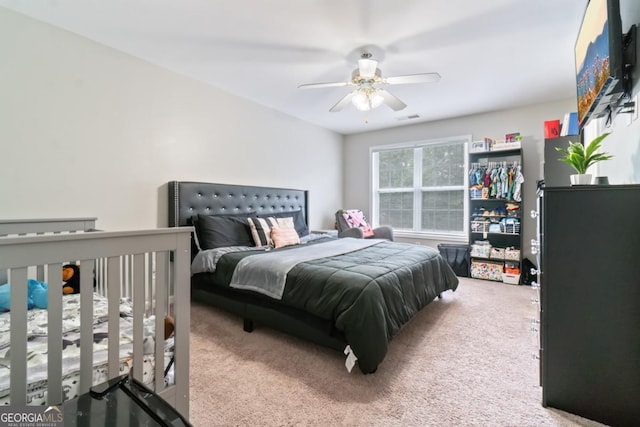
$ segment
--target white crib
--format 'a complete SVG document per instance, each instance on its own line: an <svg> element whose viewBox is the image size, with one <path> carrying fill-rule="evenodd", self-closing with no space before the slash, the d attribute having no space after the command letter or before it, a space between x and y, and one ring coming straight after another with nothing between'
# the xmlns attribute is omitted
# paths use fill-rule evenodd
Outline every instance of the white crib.
<svg viewBox="0 0 640 427"><path fill-rule="evenodd" d="M173 360L174 382L165 382L165 363L154 363L152 388L188 419L189 412L190 243L191 227L109 232L95 230L95 218L68 218L35 220L0 220L0 268L0 272L5 271L11 287L10 304L10 405L26 405L29 385L27 379L27 344L29 332L27 328L27 279L35 277L50 284L47 299L47 324L46 403L52 405L61 403L65 400L63 388L63 310L64 298L61 291L61 266L74 261L80 264L79 325L79 393L86 393L93 384L94 355L93 350L94 299L96 294L103 294L108 303L108 337L119 337L121 296L132 300L132 357L128 358L133 377L142 382L145 332L144 319L151 315L155 317L155 343L152 356L155 361L165 361L164 317L171 315L175 321ZM120 376L122 360L120 345L108 345L106 367L109 379Z"/></svg>

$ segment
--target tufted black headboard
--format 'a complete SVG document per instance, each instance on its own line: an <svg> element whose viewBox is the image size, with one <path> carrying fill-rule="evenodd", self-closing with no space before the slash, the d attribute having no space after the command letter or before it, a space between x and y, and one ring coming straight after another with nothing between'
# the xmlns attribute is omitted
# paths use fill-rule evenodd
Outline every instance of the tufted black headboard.
<svg viewBox="0 0 640 427"><path fill-rule="evenodd" d="M169 226L173 227L191 225L191 218L200 214L210 215L225 214L235 214L255 212L259 214L263 214L301 210L308 225L308 191L302 190L251 186L195 182L171 181L168 186L169 194Z"/></svg>

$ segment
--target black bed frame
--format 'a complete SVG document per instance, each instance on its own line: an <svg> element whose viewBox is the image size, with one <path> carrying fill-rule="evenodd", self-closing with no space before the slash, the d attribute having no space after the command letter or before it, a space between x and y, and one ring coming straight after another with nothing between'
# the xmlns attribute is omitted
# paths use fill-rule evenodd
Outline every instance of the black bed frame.
<svg viewBox="0 0 640 427"><path fill-rule="evenodd" d="M195 182L172 181L168 183L169 197L169 227L192 225L192 218L199 214L212 215L221 215L254 213L261 214L296 211L301 210L308 225L308 192L304 190L250 186ZM197 275L192 277L192 299L204 302L223 309L240 316L244 319L244 330L251 333L255 322L340 351L346 347L346 340L330 321L317 317L305 312L287 307L272 299L230 288L223 289L206 286Z"/></svg>

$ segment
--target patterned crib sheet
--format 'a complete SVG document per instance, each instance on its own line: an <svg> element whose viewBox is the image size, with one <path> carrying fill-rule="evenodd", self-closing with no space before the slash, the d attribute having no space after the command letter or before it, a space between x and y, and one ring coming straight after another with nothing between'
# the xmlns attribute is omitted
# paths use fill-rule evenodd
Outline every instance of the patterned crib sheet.
<svg viewBox="0 0 640 427"><path fill-rule="evenodd" d="M46 404L47 370L47 309L34 309L28 311L27 376L27 405ZM63 354L62 359L64 400L69 400L79 395L80 339L80 294L63 295ZM107 381L108 321L108 303L106 298L94 293L93 298L94 315L93 322L94 339L93 350L93 385ZM119 340L120 358L119 374L127 374L132 366L133 346L133 308L130 298L121 298L119 306L120 314ZM0 318L0 405L9 405L10 365L10 313L1 313ZM144 319L144 330L143 383L150 384L154 381L155 316L149 316ZM164 356L164 366L167 366L173 353L173 337L165 341Z"/></svg>

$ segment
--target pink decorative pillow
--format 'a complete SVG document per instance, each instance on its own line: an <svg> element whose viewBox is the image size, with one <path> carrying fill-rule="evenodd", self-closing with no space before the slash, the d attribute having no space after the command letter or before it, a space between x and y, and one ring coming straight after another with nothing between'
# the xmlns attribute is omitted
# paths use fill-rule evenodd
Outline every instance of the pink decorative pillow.
<svg viewBox="0 0 640 427"><path fill-rule="evenodd" d="M374 235L371 225L367 221L362 211L358 210L346 210L343 214L343 216L350 228L356 227L362 229L364 237L370 237Z"/></svg>
<svg viewBox="0 0 640 427"><path fill-rule="evenodd" d="M276 249L282 247L300 244L300 240L298 234L294 228L287 228L275 227L271 229L271 238Z"/></svg>
<svg viewBox="0 0 640 427"><path fill-rule="evenodd" d="M293 217L284 217L280 218L276 218L277 223L278 227L285 228L295 228L294 221Z"/></svg>

